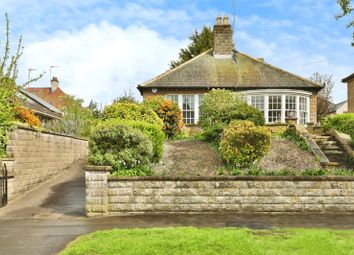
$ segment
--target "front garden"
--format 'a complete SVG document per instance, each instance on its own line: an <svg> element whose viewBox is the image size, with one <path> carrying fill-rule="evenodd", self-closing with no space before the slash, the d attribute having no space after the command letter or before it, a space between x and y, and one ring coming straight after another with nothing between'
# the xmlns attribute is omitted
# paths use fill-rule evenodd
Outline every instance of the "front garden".
<svg viewBox="0 0 354 255"><path fill-rule="evenodd" d="M142 103L127 101L118 101L106 107L96 125L91 129L89 163L95 165L108 165L113 167L113 176L206 176L229 175L335 175L352 175L351 171L343 169L327 170L321 169L318 159L313 155L306 141L296 130L295 126L275 132L266 127L263 113L245 102L238 94L225 90L213 90L203 96L200 111L200 127L183 127L180 109L170 101L160 97L155 97L146 100Z"/></svg>
<svg viewBox="0 0 354 255"><path fill-rule="evenodd" d="M237 254L241 255L276 254L303 255L330 255L335 254L339 255L343 254L347 255L354 254L354 231L350 230L346 231L342 230L302 229L257 230L229 228L155 228L151 229L118 229L107 231L101 231L80 237L68 245L61 255L98 254L102 255L109 254L181 254L201 254L205 255L210 254Z"/></svg>

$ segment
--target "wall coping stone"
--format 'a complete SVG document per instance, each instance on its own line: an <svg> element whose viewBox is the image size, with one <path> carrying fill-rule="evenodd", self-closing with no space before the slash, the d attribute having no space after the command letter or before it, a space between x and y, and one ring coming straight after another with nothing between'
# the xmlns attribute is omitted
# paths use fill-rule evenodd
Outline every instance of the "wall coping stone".
<svg viewBox="0 0 354 255"><path fill-rule="evenodd" d="M61 133L58 133L52 132L48 130L40 130L25 126L26 125L17 124L15 130L16 128L18 129L30 131L39 133L52 135L57 136L71 138L76 140L87 141L88 141L88 139L80 138L81 137L76 137L74 136Z"/></svg>
<svg viewBox="0 0 354 255"><path fill-rule="evenodd" d="M200 176L196 177L179 177L157 176L131 177L122 177L110 176L108 180L111 181L354 181L354 176L226 176L204 177ZM97 170L90 170L92 171L98 171Z"/></svg>
<svg viewBox="0 0 354 255"><path fill-rule="evenodd" d="M97 171L110 172L112 171L112 167L110 166L102 166L90 165L86 165L85 167L84 165L84 170L87 171Z"/></svg>

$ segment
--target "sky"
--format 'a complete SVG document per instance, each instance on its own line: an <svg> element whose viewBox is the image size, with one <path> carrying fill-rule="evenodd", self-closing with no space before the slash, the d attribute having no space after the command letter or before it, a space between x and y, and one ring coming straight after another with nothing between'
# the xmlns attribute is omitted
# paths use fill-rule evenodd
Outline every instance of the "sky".
<svg viewBox="0 0 354 255"><path fill-rule="evenodd" d="M354 72L354 49L351 45L352 28L347 30L346 25L352 17L346 17L337 21L334 16L340 12L335 0L235 0L235 6L232 0L169 0L133 0L127 1L112 0L0 0L0 14L9 13L11 34L10 34L12 50L15 50L19 36L23 36L24 53L20 60L19 84L28 80L28 68L37 69L31 72L31 78L45 72L44 77L30 86L50 86L50 66L58 66L52 69L52 75L59 77L61 88L66 92L84 100L87 104L91 99L104 105L109 103L115 98L131 90L138 99L137 85L152 78L168 69L170 61L177 59L179 50L189 43L188 38L196 29L200 31L203 26L214 26L216 15L228 15L234 26L234 42L237 50L257 58L264 57L266 62L307 78L316 72L332 75L335 82L333 97L335 103L345 100L347 96L346 87L340 80ZM5 15L0 21L0 38L4 41Z"/></svg>

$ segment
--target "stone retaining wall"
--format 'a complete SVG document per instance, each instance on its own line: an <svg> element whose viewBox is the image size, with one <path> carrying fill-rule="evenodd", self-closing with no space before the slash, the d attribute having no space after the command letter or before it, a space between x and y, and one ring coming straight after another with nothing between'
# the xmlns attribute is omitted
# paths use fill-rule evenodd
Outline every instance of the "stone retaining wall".
<svg viewBox="0 0 354 255"><path fill-rule="evenodd" d="M90 166L85 168L86 172L86 210L88 216L116 215L154 213L213 213L217 212L244 213L302 213L306 212L329 213L354 213L354 177L213 177L170 178L164 177L121 178L109 177L110 168Z"/></svg>
<svg viewBox="0 0 354 255"><path fill-rule="evenodd" d="M8 191L9 199L12 199L21 194L32 189L38 185L57 175L70 166L76 161L81 160L86 160L88 151L88 142L85 140L63 135L49 133L39 132L26 128L19 127L11 133L7 149L8 158L2 161L7 164L10 178L8 181Z"/></svg>

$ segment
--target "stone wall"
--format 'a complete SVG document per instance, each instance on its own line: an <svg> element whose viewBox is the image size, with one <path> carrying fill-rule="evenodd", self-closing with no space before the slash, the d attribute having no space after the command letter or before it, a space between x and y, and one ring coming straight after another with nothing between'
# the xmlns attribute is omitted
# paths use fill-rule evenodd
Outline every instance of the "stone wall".
<svg viewBox="0 0 354 255"><path fill-rule="evenodd" d="M8 190L9 198L12 199L21 194L34 188L39 184L44 182L60 173L76 161L87 159L88 147L88 141L68 136L49 133L39 132L25 128L17 128L11 133L7 149L7 160L9 174L12 178L8 179Z"/></svg>
<svg viewBox="0 0 354 255"><path fill-rule="evenodd" d="M354 78L351 79L347 81L348 86L347 90L348 96L348 112L354 113Z"/></svg>
<svg viewBox="0 0 354 255"><path fill-rule="evenodd" d="M86 210L88 216L165 213L213 213L217 212L248 213L254 212L261 213L302 213L306 212L329 213L354 213L354 177L348 177L213 177L174 178L160 177L151 177L121 178L109 177L109 167L86 167Z"/></svg>

